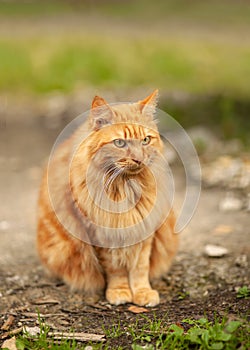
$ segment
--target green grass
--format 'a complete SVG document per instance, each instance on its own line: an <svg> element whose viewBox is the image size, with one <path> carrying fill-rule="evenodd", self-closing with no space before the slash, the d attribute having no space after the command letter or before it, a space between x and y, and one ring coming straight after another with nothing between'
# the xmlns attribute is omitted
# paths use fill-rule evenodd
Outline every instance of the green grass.
<svg viewBox="0 0 250 350"><path fill-rule="evenodd" d="M237 298L239 298L248 299L250 296L250 288L246 287L248 286L244 286L240 288L239 288L237 292Z"/></svg>
<svg viewBox="0 0 250 350"><path fill-rule="evenodd" d="M106 336L106 341L101 343L78 343L74 340L62 340L59 342L48 336L49 331L49 327L41 323L41 330L39 335L31 337L27 332L17 338L16 342L18 350L32 349L36 350L43 349L45 350L50 349L54 350L58 349L65 350L71 349L75 350L84 349L88 344L95 349L126 349L130 345L134 350L149 349L164 349L173 350L177 349L212 350L233 350L237 349L246 350L250 347L249 326L246 321L240 320L228 320L225 318L220 321L216 319L211 323L207 318L203 318L196 320L190 319L186 319L179 323L169 325L167 322L167 317L159 319L156 316L153 318L142 316L137 318L135 322L130 324L122 325L121 322L115 323L108 329L104 329Z"/></svg>
<svg viewBox="0 0 250 350"><path fill-rule="evenodd" d="M105 96L106 91L120 92L133 95L135 90L139 88L149 91L159 87L162 96L197 96L196 101L181 99L161 99L162 106L185 127L196 124L210 124L225 138L241 138L245 144L249 144L249 109L250 91L249 87L250 65L250 3L243 1L236 2L232 0L210 1L160 0L156 3L144 0L129 1L99 0L44 1L38 0L0 1L0 19L3 32L0 36L0 94L38 97L55 93L70 94L76 91L97 90ZM209 100L209 96L213 96L214 100Z"/></svg>
<svg viewBox="0 0 250 350"><path fill-rule="evenodd" d="M250 75L250 47L238 45L237 52L233 45L227 44L206 43L198 40L191 40L186 43L175 40L163 41L159 39L111 38L104 37L101 41L98 36L67 36L43 37L26 39L14 38L7 40L0 38L0 63L1 69L0 92L19 93L23 92L41 94L57 91L65 93L72 92L77 89L95 86L112 89L118 89L141 86L152 86L171 91L177 90L200 94L217 93L250 97L249 83L246 77Z"/></svg>
<svg viewBox="0 0 250 350"><path fill-rule="evenodd" d="M0 92L35 94L39 95L56 91L67 93L83 87L95 87L109 89L135 88L139 86L157 87L171 91L181 91L199 94L220 94L250 98L249 80L250 72L250 45L246 38L250 36L250 4L246 1L237 2L225 0L220 1L212 0L208 2L195 0L189 3L183 0L159 0L157 5L151 1L140 0L134 1L61 1L36 0L18 1L0 1L0 21L3 20L11 35L0 35L0 65L1 69ZM75 17L77 25L72 27Z"/></svg>
<svg viewBox="0 0 250 350"><path fill-rule="evenodd" d="M92 12L114 18L134 19L147 20L145 21L160 19L171 20L174 18L184 19L186 21L197 21L201 23L207 22L209 25L214 24L219 25L224 24L228 25L237 24L242 25L242 21L248 22L250 14L250 4L246 1L242 1L236 2L232 0L223 0L219 1L215 0L206 1L194 0L191 3L184 0L158 0L157 3L148 0L138 0L134 1L130 0L125 1L103 0L96 1L86 0L85 1L73 0L69 1L65 0L55 0L51 1L45 0L21 0L23 1L14 0L8 1L4 0L0 0L0 15L7 15L13 17L50 15L81 12L80 13Z"/></svg>
<svg viewBox="0 0 250 350"><path fill-rule="evenodd" d="M67 12L72 10L72 6L70 2L64 1L35 1L37 0L31 1L27 0L17 1L16 0L10 1L6 1L0 0L0 16L22 17L23 16L35 16L59 14Z"/></svg>

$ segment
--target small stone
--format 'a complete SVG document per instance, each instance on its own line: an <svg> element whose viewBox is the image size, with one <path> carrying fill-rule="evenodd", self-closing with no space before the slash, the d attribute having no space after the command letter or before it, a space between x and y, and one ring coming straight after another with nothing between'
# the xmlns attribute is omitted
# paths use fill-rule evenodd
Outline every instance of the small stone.
<svg viewBox="0 0 250 350"><path fill-rule="evenodd" d="M243 267L247 267L248 265L247 256L245 255L241 255L237 257L235 261L236 266Z"/></svg>
<svg viewBox="0 0 250 350"><path fill-rule="evenodd" d="M10 227L10 225L8 221L0 221L0 230L3 230L4 231L9 229Z"/></svg>
<svg viewBox="0 0 250 350"><path fill-rule="evenodd" d="M40 334L41 331L39 327L37 326L31 327L25 326L24 329L24 331L28 333L28 334L32 336L36 336L36 335Z"/></svg>
<svg viewBox="0 0 250 350"><path fill-rule="evenodd" d="M212 257L221 257L227 254L229 250L223 247L209 244L205 246L205 252L207 256Z"/></svg>
<svg viewBox="0 0 250 350"><path fill-rule="evenodd" d="M226 197L221 201L219 205L219 209L222 211L236 211L242 209L243 204L242 202L239 198L233 197L235 196L230 193L227 193Z"/></svg>

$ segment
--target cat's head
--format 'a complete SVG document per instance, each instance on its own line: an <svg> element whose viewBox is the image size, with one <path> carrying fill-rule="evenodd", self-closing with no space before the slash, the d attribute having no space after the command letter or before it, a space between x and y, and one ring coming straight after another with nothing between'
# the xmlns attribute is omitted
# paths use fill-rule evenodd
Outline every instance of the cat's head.
<svg viewBox="0 0 250 350"><path fill-rule="evenodd" d="M96 96L92 103L92 107L88 122L91 133L89 148L92 160L111 175L115 173L118 174L135 175L141 172L147 167L152 166L157 155L162 152L163 146L157 127L155 119L156 105L157 103L158 91L156 90L148 97L136 103L119 104L109 105L103 98Z"/></svg>

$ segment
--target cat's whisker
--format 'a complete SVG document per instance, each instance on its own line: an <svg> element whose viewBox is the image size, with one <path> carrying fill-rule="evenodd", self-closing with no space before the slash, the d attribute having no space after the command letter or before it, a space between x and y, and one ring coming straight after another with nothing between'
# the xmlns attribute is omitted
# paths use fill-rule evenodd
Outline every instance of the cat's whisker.
<svg viewBox="0 0 250 350"><path fill-rule="evenodd" d="M114 164L115 163L110 162L106 164L105 163L103 170L104 168L104 172L102 177L103 181L103 183L105 183L105 179L109 177L109 175L115 172L117 168Z"/></svg>
<svg viewBox="0 0 250 350"><path fill-rule="evenodd" d="M123 168L115 168L115 170L112 175L108 178L108 180L104 185L104 190L106 190L108 192L114 182L123 171Z"/></svg>
<svg viewBox="0 0 250 350"><path fill-rule="evenodd" d="M109 180L109 176L113 174L116 170L116 169L113 165L113 167L108 169L103 175L103 181L105 185L106 182L107 177Z"/></svg>
<svg viewBox="0 0 250 350"><path fill-rule="evenodd" d="M112 168L109 164L109 169L105 172L104 173L102 177L102 184L103 184L101 192L99 192L98 197L98 201L100 204L103 199L104 193L109 191L109 188L113 182L119 175L119 169L117 169L112 163Z"/></svg>
<svg viewBox="0 0 250 350"><path fill-rule="evenodd" d="M113 175L116 170L116 169L114 166L108 169L108 170L104 172L102 179L104 187L104 189L108 186L111 176Z"/></svg>
<svg viewBox="0 0 250 350"><path fill-rule="evenodd" d="M102 182L101 183L104 183L104 188L102 186L102 191L99 197L100 197L100 201L102 198L104 189L105 189L105 177L108 177L116 169L111 161L109 161L104 165L104 169L108 169L103 173L105 174L101 175L103 172L101 169L94 179L96 180L102 178ZM92 186L94 186L94 189L97 185L99 188L100 183L97 183L91 181L88 184L89 191L87 191L87 196L86 201L87 203L91 203L93 200L93 196L90 194L94 192L91 189ZM84 192L84 187L79 194L80 197L83 192Z"/></svg>
<svg viewBox="0 0 250 350"><path fill-rule="evenodd" d="M111 168L115 169L114 168L114 164L113 160L109 160L105 162L104 161L103 169L107 169L107 170Z"/></svg>

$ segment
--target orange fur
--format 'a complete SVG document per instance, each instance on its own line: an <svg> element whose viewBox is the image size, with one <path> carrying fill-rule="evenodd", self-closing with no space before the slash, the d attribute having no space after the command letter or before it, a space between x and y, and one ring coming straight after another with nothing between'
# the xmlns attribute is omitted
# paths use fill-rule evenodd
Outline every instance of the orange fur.
<svg viewBox="0 0 250 350"><path fill-rule="evenodd" d="M67 140L60 145L54 153L43 179L39 196L37 246L42 263L51 273L65 281L71 288L81 290L93 294L99 293L106 289L106 297L109 302L116 305L129 302L141 305L153 306L159 304L159 293L151 288L150 281L166 273L177 250L178 239L174 232L175 217L167 199L168 180L167 171L162 159L163 146L154 119L157 90L147 98L137 103L110 106L101 98L96 96L93 101L89 119Z"/></svg>

